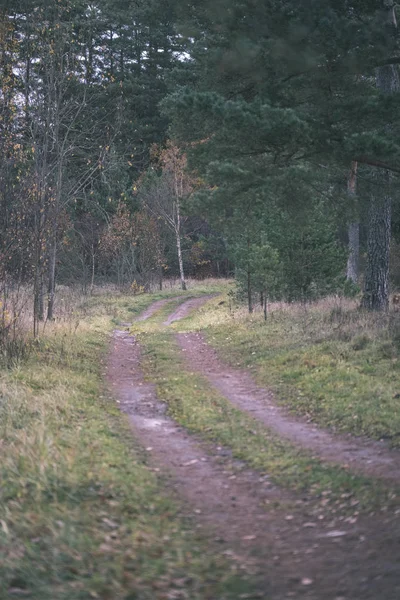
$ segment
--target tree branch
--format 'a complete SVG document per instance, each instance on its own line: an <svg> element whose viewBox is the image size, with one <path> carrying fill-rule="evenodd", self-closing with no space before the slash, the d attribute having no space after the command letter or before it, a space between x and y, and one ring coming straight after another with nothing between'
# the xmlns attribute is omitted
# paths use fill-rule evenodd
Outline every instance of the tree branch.
<svg viewBox="0 0 400 600"><path fill-rule="evenodd" d="M391 172L400 173L400 166L395 166L379 160L364 156L358 156L353 158L354 161L371 166L384 169Z"/></svg>

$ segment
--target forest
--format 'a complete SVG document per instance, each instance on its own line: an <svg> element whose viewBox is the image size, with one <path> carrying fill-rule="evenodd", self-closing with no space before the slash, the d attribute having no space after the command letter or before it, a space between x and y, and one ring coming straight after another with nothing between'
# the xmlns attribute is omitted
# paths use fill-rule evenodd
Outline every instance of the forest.
<svg viewBox="0 0 400 600"><path fill-rule="evenodd" d="M395 600L399 599L400 347L400 7L389 0L0 0L0 600L24 597L34 600L286 600Z"/></svg>
<svg viewBox="0 0 400 600"><path fill-rule="evenodd" d="M185 4L163 0L148 2L12 1L4 2L1 11L1 146L0 150L1 276L4 311L10 287L31 286L34 320L53 319L57 284L77 284L88 294L96 284L111 282L122 288L162 285L162 278L180 277L185 288L185 276L235 276L251 310L259 298L308 301L328 294L355 294L362 289L362 306L370 310L385 310L400 277L396 242L399 219L397 205L399 163L398 122L399 53L396 14L391 2L210 2Z"/></svg>

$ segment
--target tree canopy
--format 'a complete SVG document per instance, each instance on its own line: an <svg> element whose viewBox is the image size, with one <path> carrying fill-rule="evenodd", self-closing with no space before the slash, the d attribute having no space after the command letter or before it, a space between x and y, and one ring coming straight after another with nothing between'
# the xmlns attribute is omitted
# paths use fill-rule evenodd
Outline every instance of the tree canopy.
<svg viewBox="0 0 400 600"><path fill-rule="evenodd" d="M93 287L95 281L113 280L125 285L146 286L166 275L196 274L198 265L209 264L209 273L234 274L247 289L250 309L256 292L268 297L303 300L345 290L346 228L361 232L361 252L367 253L363 306L383 310L388 302L390 229L396 225L400 148L398 99L400 52L395 6L389 1L277 0L219 0L181 3L174 0L99 1L61 0L3 2L0 10L1 62L0 83L0 191L2 276L33 283L35 316L40 319L52 313L56 281L82 280L85 290ZM159 158L168 154L175 147L184 165L185 193L171 195L171 172ZM179 198L179 229L155 208ZM124 238L119 247L109 243Z"/></svg>

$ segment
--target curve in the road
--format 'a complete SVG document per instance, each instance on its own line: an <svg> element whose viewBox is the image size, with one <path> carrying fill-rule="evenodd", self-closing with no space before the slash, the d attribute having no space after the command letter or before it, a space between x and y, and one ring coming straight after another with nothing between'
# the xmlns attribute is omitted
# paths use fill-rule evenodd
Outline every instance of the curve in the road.
<svg viewBox="0 0 400 600"><path fill-rule="evenodd" d="M239 409L246 412L282 437L312 452L324 461L339 464L357 472L370 476L400 482L400 452L389 448L386 444L368 439L356 438L352 436L334 434L286 414L276 403L272 392L258 386L250 374L244 370L232 368L221 361L217 353L207 342L201 333L176 334L183 353L190 368L199 372L226 398Z"/></svg>
<svg viewBox="0 0 400 600"><path fill-rule="evenodd" d="M289 597L307 600L334 600L340 597L350 600L397 600L400 593L400 578L393 543L398 539L391 515L377 516L373 519L361 518L355 523L317 519L312 499L297 497L270 485L268 478L250 470L220 461L220 447L212 447L197 440L166 415L166 405L157 398L154 386L145 381L142 373L140 348L135 338L123 331L115 331L108 366L108 382L122 410L128 415L135 435L147 450L152 466L170 476L170 483L188 512L209 537L210 541L216 537L221 553L234 559L238 568L244 568L261 580L263 592L259 598L281 600Z"/></svg>

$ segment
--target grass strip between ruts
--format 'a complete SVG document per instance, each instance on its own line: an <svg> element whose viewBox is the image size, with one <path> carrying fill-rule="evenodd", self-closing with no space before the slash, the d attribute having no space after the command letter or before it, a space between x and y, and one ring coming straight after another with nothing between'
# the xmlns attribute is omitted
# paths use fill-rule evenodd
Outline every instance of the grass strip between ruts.
<svg viewBox="0 0 400 600"><path fill-rule="evenodd" d="M209 440L215 441L232 449L234 456L245 461L252 467L269 475L277 484L319 498L323 492L325 510L333 512L350 510L373 510L397 503L397 492L383 483L372 479L350 473L347 469L324 463L279 438L256 420L235 408L212 387L203 376L188 369L184 362L180 349L171 332L164 332L139 334L139 340L143 348L144 356L144 365L147 377L156 383L160 398L168 402L169 413L179 424Z"/></svg>
<svg viewBox="0 0 400 600"><path fill-rule="evenodd" d="M275 308L265 323L260 313L248 315L244 309L230 309L228 296L221 296L174 326L178 330L201 330L220 355L230 366L250 369L258 384L274 391L277 401L298 415L303 415L320 425L337 431L387 440L392 447L400 447L400 313L372 314L357 310L357 303L334 298L322 301L310 306L286 305Z"/></svg>

